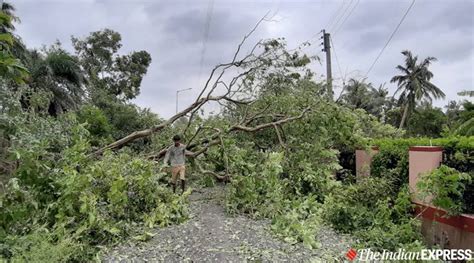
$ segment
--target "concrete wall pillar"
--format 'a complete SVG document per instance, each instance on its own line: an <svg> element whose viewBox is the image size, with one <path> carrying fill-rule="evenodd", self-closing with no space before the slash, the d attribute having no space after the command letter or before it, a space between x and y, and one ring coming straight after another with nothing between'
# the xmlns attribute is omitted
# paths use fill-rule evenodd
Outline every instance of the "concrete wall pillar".
<svg viewBox="0 0 474 263"><path fill-rule="evenodd" d="M434 146L413 146L409 148L409 184L410 192L412 195L412 201L422 203L422 201L417 199L418 191L416 185L419 179L421 174L431 171L439 167L442 160L442 147Z"/></svg>
<svg viewBox="0 0 474 263"><path fill-rule="evenodd" d="M360 149L356 150L356 177L358 178L365 177L370 175L370 168L373 156L379 152L379 148L377 147L373 147L369 150Z"/></svg>

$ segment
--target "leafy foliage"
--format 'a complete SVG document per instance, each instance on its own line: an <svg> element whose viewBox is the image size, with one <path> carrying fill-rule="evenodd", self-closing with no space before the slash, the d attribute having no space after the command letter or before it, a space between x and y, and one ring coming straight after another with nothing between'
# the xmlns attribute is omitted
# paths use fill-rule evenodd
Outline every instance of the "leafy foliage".
<svg viewBox="0 0 474 263"><path fill-rule="evenodd" d="M230 213L234 213L238 212L245 213L256 218L263 218L267 217L272 218L281 213L281 207L284 196L284 189L279 176L282 171L281 165L283 154L279 153L271 153L261 167L256 167L257 169L247 176L241 176L232 181L226 202L226 210Z"/></svg>
<svg viewBox="0 0 474 263"><path fill-rule="evenodd" d="M411 52L407 50L401 52L405 57L405 66L398 65L396 68L403 73L401 75L397 75L392 78L390 82L397 83L398 87L396 93L400 92L399 103L404 106L404 112L399 127L402 128L403 126L409 111L413 110L417 102L423 100L423 99L431 102L433 98L437 99L446 97L442 90L430 82L431 78L433 77L433 73L428 68L431 63L437 59L433 57L428 57L419 63L418 62L418 56L413 56Z"/></svg>
<svg viewBox="0 0 474 263"><path fill-rule="evenodd" d="M444 126L447 124L447 119L445 115L440 108L436 108L429 104L424 104L414 109L408 122L407 129L407 134L411 136L424 136L436 138L436 137L440 137ZM431 121L425 121L429 119Z"/></svg>
<svg viewBox="0 0 474 263"><path fill-rule="evenodd" d="M21 62L20 60L13 55L12 50L15 46L15 39L12 33L15 27L12 22L18 19L13 13L14 9L12 5L2 2L2 7L0 11L0 76L7 79L12 81L18 84L23 84L28 75L28 71Z"/></svg>
<svg viewBox="0 0 474 263"><path fill-rule="evenodd" d="M282 168L281 164L283 156L283 153L269 153L262 167L255 172L245 176L241 176L232 181L226 200L226 208L229 213L244 213L252 217L261 218L272 218L272 230L276 235L281 237L286 241L293 244L298 242L302 242L307 246L311 248L319 247L316 237L321 221L318 208L318 204L314 196L308 196L304 198L291 200L286 193L289 180L281 178Z"/></svg>
<svg viewBox="0 0 474 263"><path fill-rule="evenodd" d="M94 98L97 92L101 93L104 92L117 98L125 100L129 100L134 98L139 94L139 90L142 79L146 73L148 67L151 62L151 57L149 53L144 51L133 52L127 55L118 55L118 51L122 47L121 40L121 36L119 33L109 29L105 29L101 31L92 32L91 35L83 39L72 37L72 42L80 61L86 72L91 83L90 93Z"/></svg>
<svg viewBox="0 0 474 263"><path fill-rule="evenodd" d="M168 146L171 135L182 132L186 139L193 138L196 145L205 146L218 137L220 146L206 150L202 159L193 161L191 170L201 165L212 174L224 174L232 178L226 198L226 210L231 214L241 213L251 217L271 219L273 233L290 243L302 242L309 248L318 248L318 231L324 222L338 230L357 236L365 247L394 250L399 248L418 249L422 247L418 221L412 217L412 207L407 189L408 173L408 147L412 145L442 145L445 149L444 166L425 177L424 188L440 206L454 209L453 214L472 209L474 194L472 178L474 139L458 135L472 135L472 103L451 105L447 114L429 104L418 105L420 101L444 97L444 93L430 82L433 75L427 68L434 58L429 57L420 63L409 51L404 51L406 65L397 67L403 74L392 78L399 86L400 97L398 102L387 97L387 90L380 86L377 90L372 84L351 80L339 101L335 102L325 84L317 82L308 65L319 58L302 53L302 47L288 52L284 38L262 40L254 47L263 51L259 57L253 53L241 61L222 66L226 69L247 72L229 82L239 87L237 95L249 100L238 103L217 101L223 106L221 114L210 116L197 113L183 117L153 135L114 152L106 152L97 160L90 155L94 147L101 147L134 132L154 127L164 121L153 113L129 102L139 94L142 80L151 62L151 56L144 50L121 56L121 34L109 29L93 32L85 38L71 38L77 55L71 55L57 43L40 51L27 51L13 35L14 7L3 3L0 19L0 94L0 166L6 190L0 194L0 257L14 261L91 261L101 246L112 244L135 233L134 239L144 241L150 238L150 233L136 230L181 223L187 218L187 192L182 196L173 195L163 182L165 174L155 168L155 163L135 153L141 150L153 154ZM372 144L380 146L380 153L373 158L372 177L356 181L351 168L350 154L357 148L366 147ZM305 112L295 121L245 133L234 132L231 128L236 123L253 127L274 122L288 116L297 116ZM216 183L212 177L204 176L199 182L209 187ZM406 134L411 136L450 137L437 139L421 138L399 139ZM403 126L410 112L407 133L391 125ZM214 88L225 83L217 80ZM26 79L27 68L32 74ZM206 130L194 137L200 129Z"/></svg>
<svg viewBox="0 0 474 263"><path fill-rule="evenodd" d="M401 247L411 248L421 246L421 233L419 230L419 222L411 216L412 206L407 187L402 188L401 192L395 193L391 190L393 186L387 179L379 178L366 178L358 183L347 187L341 186L327 197L321 209L323 218L338 230L349 233L352 233L363 242L363 247L382 248L390 250L395 250Z"/></svg>
<svg viewBox="0 0 474 263"><path fill-rule="evenodd" d="M101 160L91 160L88 156L90 149L88 141L89 132L76 121L74 114L63 115L60 119L46 118L26 113L11 115L4 112L2 119L7 120L4 134L10 143L8 150L10 157L17 165L10 176L6 190L0 196L0 220L1 254L3 258L28 261L35 257L56 259L60 261L82 261L90 259L97 251L97 247L115 242L133 233L133 225L140 224L144 227L163 226L183 222L187 217L187 193L182 196L176 196L161 182L164 173L157 171L154 163L135 156L125 149L118 153L106 153Z"/></svg>
<svg viewBox="0 0 474 263"><path fill-rule="evenodd" d="M322 224L322 220L320 216L320 207L315 198L311 196L307 196L302 200L293 200L286 203L286 210L281 214L273 218L271 227L273 232L278 236L282 237L287 242L293 244L301 242L306 246L310 248L316 248L320 247L317 237L320 225Z"/></svg>
<svg viewBox="0 0 474 263"><path fill-rule="evenodd" d="M467 184L472 182L473 180L472 176L466 173L461 173L455 169L444 165L441 165L440 167L424 175L421 175L421 179L418 182L417 186L420 191L420 196L422 200L431 199L431 202L436 206L447 210L449 214L460 214L464 209L464 203L462 198Z"/></svg>
<svg viewBox="0 0 474 263"><path fill-rule="evenodd" d="M34 94L40 91L52 93L49 104L47 108L50 115L56 116L68 110L77 109L84 99L84 90L85 78L77 60L60 46L59 42L47 49L40 51L33 50L29 52L28 67L31 73L31 77L29 81L29 85L31 89L26 95L23 101L27 104L32 104L29 101Z"/></svg>
<svg viewBox="0 0 474 263"><path fill-rule="evenodd" d="M83 105L77 113L77 118L80 123L86 123L85 127L89 132L92 138L91 143L94 146L102 145L112 140L112 135L111 137L113 127L102 110L92 105Z"/></svg>

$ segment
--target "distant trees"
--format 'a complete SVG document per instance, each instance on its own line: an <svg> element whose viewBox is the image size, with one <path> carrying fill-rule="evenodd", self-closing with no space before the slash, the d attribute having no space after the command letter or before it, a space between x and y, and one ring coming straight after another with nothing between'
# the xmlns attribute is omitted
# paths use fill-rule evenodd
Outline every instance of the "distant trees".
<svg viewBox="0 0 474 263"><path fill-rule="evenodd" d="M458 125L456 128L455 133L457 135L474 136L474 103L473 103L469 101L464 101L462 105L463 110L459 112Z"/></svg>
<svg viewBox="0 0 474 263"><path fill-rule="evenodd" d="M405 57L405 66L399 65L396 68L403 73L395 76L391 79L391 83L395 83L399 86L395 93L396 94L400 92L399 102L403 109L403 113L399 128L403 128L404 125L409 112L413 110L418 102L424 99L431 102L433 98L435 99L444 98L445 94L440 89L430 82L431 78L433 77L433 73L428 68L431 62L436 61L436 58L432 57L428 57L419 63L418 62L418 56L413 56L410 51L405 50L401 52Z"/></svg>
<svg viewBox="0 0 474 263"><path fill-rule="evenodd" d="M1 6L0 15L0 78L3 91L9 90L18 93L18 98L23 110L35 114L57 116L65 112L74 112L80 122L85 123L90 133L100 139L91 142L96 146L124 136L129 133L155 125L161 121L159 117L147 109L142 109L128 101L139 95L141 82L151 62L151 55L145 51L135 51L123 56L117 53L121 47L121 37L119 33L109 29L94 32L84 38L72 37L72 42L77 54L71 54L63 48L59 42L45 48L29 50L21 41L20 37L12 34L15 29L13 22L20 21L14 14L15 9L13 5L4 2Z"/></svg>
<svg viewBox="0 0 474 263"><path fill-rule="evenodd" d="M88 123L95 123L94 116L105 116L110 126L101 131L108 130L108 134L111 138L116 139L120 138L136 130L144 129L154 125L161 121L159 117L147 109L142 109L128 101L139 95L141 83L151 62L151 57L149 53L145 51L134 51L126 55L119 55L118 52L122 46L121 41L122 39L120 34L110 29L104 29L104 30L93 32L88 36L84 38L80 38L72 37L72 43L75 49L78 62L83 70L88 83L86 87L87 98L87 102L95 107L83 107L81 110L81 120L87 120ZM100 127L106 127L105 124Z"/></svg>
<svg viewBox="0 0 474 263"><path fill-rule="evenodd" d="M381 122L402 128L406 127L406 135L411 136L421 136L438 137L451 134L462 135L474 135L474 121L473 104L467 101L462 102L451 101L445 106L446 112L432 105L432 100L446 97L443 91L430 82L434 74L428 68L431 62L435 61L435 57L428 57L418 63L418 56L413 56L409 50L401 52L405 57L405 66L400 65L396 67L402 74L394 76L390 82L396 83L398 87L394 95L401 93L398 99L388 96L388 90L382 86L375 88L372 83L351 78L344 87L344 91L337 101L342 104L352 109L361 109L378 118ZM463 96L473 96L473 91L462 91L457 94Z"/></svg>
<svg viewBox="0 0 474 263"><path fill-rule="evenodd" d="M469 90L471 91L467 90L465 90L457 93L459 94L457 95L464 96L474 97L474 90Z"/></svg>
<svg viewBox="0 0 474 263"><path fill-rule="evenodd" d="M353 109L363 109L367 112L381 119L382 119L385 113L384 112L392 108L394 103L392 99L388 97L388 90L381 85L377 88L373 87L372 83L368 83L354 79L350 79L347 84L344 88L344 92L338 101Z"/></svg>
<svg viewBox="0 0 474 263"><path fill-rule="evenodd" d="M407 135L412 136L426 136L435 138L441 136L443 129L446 125L447 121L447 117L440 108L434 107L428 102L424 102L413 110L411 116L408 120L407 131Z"/></svg>
<svg viewBox="0 0 474 263"><path fill-rule="evenodd" d="M118 51L121 47L121 37L119 33L109 29L103 29L105 30L93 32L87 37L83 39L72 37L72 42L79 60L86 73L91 85L90 86L89 92L93 100L98 96L106 94L125 101L135 98L139 94L141 82L151 62L151 57L149 53L145 51L134 51L127 55L118 55Z"/></svg>
<svg viewBox="0 0 474 263"><path fill-rule="evenodd" d="M58 43L42 51L35 50L29 51L29 60L28 67L30 71L30 78L28 82L33 92L41 91L50 92L51 96L48 111L50 115L56 116L65 111L78 108L84 98L85 93L84 89L85 77L76 58L65 51Z"/></svg>

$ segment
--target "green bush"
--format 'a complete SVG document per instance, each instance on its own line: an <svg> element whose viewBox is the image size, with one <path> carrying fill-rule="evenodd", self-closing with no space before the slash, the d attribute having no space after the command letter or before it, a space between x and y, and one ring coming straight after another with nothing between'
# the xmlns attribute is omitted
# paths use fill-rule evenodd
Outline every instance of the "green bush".
<svg viewBox="0 0 474 263"><path fill-rule="evenodd" d="M280 174L282 171L281 161L282 163L283 153L270 153L264 163L255 170L252 174L245 176L239 176L233 179L228 190L226 201L226 211L231 214L240 213L244 213L255 218L272 218L277 215L282 213L283 208L282 204L284 197L284 188L285 182L280 179Z"/></svg>
<svg viewBox="0 0 474 263"><path fill-rule="evenodd" d="M133 104L123 102L106 96L95 102L96 106L103 111L109 122L113 128L113 139L119 139L135 131L149 128L157 124L162 120L148 109L142 109Z"/></svg>
<svg viewBox="0 0 474 263"><path fill-rule="evenodd" d="M289 190L297 196L308 195L314 195L318 201L323 201L325 196L330 190L332 186L334 173L342 168L341 167L338 162L338 150L326 149L321 145L312 145L308 143L302 143L299 147L298 151L289 154L284 166L284 173L287 174Z"/></svg>
<svg viewBox="0 0 474 263"><path fill-rule="evenodd" d="M404 185L398 193L393 194L393 186L391 182L384 178L378 178L368 177L354 185L346 186L342 185L333 193L328 196L321 208L323 219L330 224L337 230L354 235L358 239L362 242L361 247L370 247L376 249L382 249L395 250L401 247L413 248L422 244L422 239L419 227L419 221L412 216L412 206L408 192L408 188Z"/></svg>
<svg viewBox="0 0 474 263"><path fill-rule="evenodd" d="M99 146L107 143L112 141L114 139L112 138L113 128L107 118L101 109L91 105L84 105L76 112L77 118L80 123L86 123L86 128L89 132L91 136L91 144L94 146Z"/></svg>
<svg viewBox="0 0 474 263"><path fill-rule="evenodd" d="M408 250L413 250L418 251L425 247L421 233L420 227L421 223L412 213L412 206L406 186L398 195L395 200L388 198L384 200L382 199L378 201L372 214L372 224L366 228L360 228L353 232L353 235L363 241L363 247L382 248L391 251L395 251L401 248Z"/></svg>
<svg viewBox="0 0 474 263"><path fill-rule="evenodd" d="M428 197L435 206L445 209L449 214L453 214L455 215L465 211L465 204L463 199L463 195L466 188L466 185L472 183L473 179L472 175L465 173L461 173L455 169L444 165L441 165L440 167L432 171L421 176L421 179L418 181L417 186L420 191L420 199L423 200Z"/></svg>
<svg viewBox="0 0 474 263"><path fill-rule="evenodd" d="M281 214L274 217L272 221L271 230L278 236L282 238L287 242L293 244L301 241L307 248L318 248L320 245L316 238L322 221L320 214L320 205L314 196L307 196L307 197L286 202L285 206L286 208Z"/></svg>
<svg viewBox="0 0 474 263"><path fill-rule="evenodd" d="M119 241L131 234L135 225L146 227L165 226L183 222L187 217L187 193L178 197L160 182L165 174L158 171L154 163L133 155L130 150L124 149L117 153L106 152L98 161L89 156L91 149L88 142L89 132L74 119L74 115L66 115L61 119L39 118L33 115L25 118L22 124L11 123L13 128L9 134L10 145L8 149L11 159L17 163L16 169L10 174L6 191L0 194L0 259L27 261L49 258L54 261L87 261L94 257L99 247ZM19 114L14 118L23 118Z"/></svg>
<svg viewBox="0 0 474 263"><path fill-rule="evenodd" d="M391 182L394 188L388 189L393 193L398 193L400 189L403 185L408 184L409 179L408 158L408 151L397 147L389 146L380 149L379 153L375 154L372 160L370 173L372 177L385 178Z"/></svg>
<svg viewBox="0 0 474 263"><path fill-rule="evenodd" d="M442 163L447 166L455 169L463 173L467 173L474 177L474 159L473 155L474 149L474 137L461 137L451 137L434 139L426 138L387 139L374 140L373 144L379 146L381 152L374 156L371 168L371 174L375 176L391 178L392 181L397 182L398 187L408 181L408 151L410 146L443 146L443 159ZM474 213L474 182L465 182L465 189L462 194L463 212L468 213Z"/></svg>
<svg viewBox="0 0 474 263"><path fill-rule="evenodd" d="M283 157L283 153L271 153L267 155L263 165L255 167L256 171L244 176L238 176L233 179L229 188L226 198L226 204L227 212L232 214L239 213L243 213L254 218L268 218L272 219L272 224L271 228L275 235L292 244L299 242L310 248L315 248L320 245L315 238L321 222L316 195L310 196L302 196L298 198L289 193L290 186L288 185L289 179L280 177L284 168L281 165Z"/></svg>
<svg viewBox="0 0 474 263"><path fill-rule="evenodd" d="M358 228L365 228L371 224L370 217L379 199L385 199L389 197L389 191L386 191L391 188L389 181L383 178L379 178L369 177L359 181L358 183L349 185L340 185L334 188L332 192L327 195L322 208L324 221L331 223L335 228L337 230L348 233L354 231Z"/></svg>

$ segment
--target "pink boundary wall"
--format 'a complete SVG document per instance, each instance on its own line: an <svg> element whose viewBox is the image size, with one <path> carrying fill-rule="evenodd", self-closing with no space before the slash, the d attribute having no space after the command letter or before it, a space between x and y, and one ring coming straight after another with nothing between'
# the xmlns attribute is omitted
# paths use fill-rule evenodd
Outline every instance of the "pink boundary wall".
<svg viewBox="0 0 474 263"><path fill-rule="evenodd" d="M428 172L433 170L439 167L442 160L442 154L443 152L442 147L424 146L414 146L409 148L409 188L412 195L412 201L423 203L416 197L418 193L416 187L420 174Z"/></svg>
<svg viewBox="0 0 474 263"><path fill-rule="evenodd" d="M421 216L422 225L421 229L427 243L431 245L439 245L443 248L456 249L470 249L474 250L474 216L462 214L457 216L447 217L445 211L433 206L426 201L424 203L416 198L417 192L416 184L419 178L420 174L436 169L442 163L442 147L422 146L415 146L409 148L409 185L413 203L416 204L416 214Z"/></svg>
<svg viewBox="0 0 474 263"><path fill-rule="evenodd" d="M377 147L372 147L371 150L357 149L356 152L356 176L357 178L361 177L365 177L370 175L370 166L372 161L372 157L377 153L379 152L379 148Z"/></svg>

